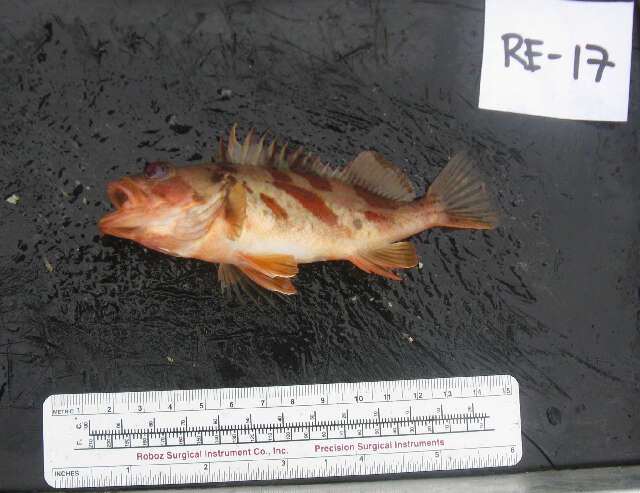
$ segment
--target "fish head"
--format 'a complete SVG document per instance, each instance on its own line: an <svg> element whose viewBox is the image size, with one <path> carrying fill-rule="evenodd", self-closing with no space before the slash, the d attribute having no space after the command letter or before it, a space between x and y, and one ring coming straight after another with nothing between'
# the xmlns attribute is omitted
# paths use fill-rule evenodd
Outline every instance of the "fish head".
<svg viewBox="0 0 640 493"><path fill-rule="evenodd" d="M184 250L203 234L213 218L216 208L207 205L215 203L216 196L222 194L222 187L211 184L206 170L200 166L190 166L176 169L171 163L159 161L147 164L143 173L127 176L117 181L107 183L107 194L116 210L99 220L98 227L103 233L132 240L152 249L175 255L184 255Z"/></svg>

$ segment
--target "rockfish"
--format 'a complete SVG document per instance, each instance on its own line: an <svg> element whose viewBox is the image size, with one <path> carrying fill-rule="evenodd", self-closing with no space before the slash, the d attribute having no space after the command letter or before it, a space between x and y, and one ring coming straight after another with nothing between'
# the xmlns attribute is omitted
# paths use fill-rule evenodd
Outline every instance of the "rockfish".
<svg viewBox="0 0 640 493"><path fill-rule="evenodd" d="M300 149L290 151L287 144L279 146L276 139L267 144L264 136L257 140L252 129L241 144L237 139L234 124L227 146L222 138L213 162L181 167L165 162L147 163L143 172L108 184L107 193L116 210L99 220L101 232L135 241L149 248L174 256L195 258L219 264L218 276L223 290L235 285L248 287L247 278L268 290L289 294L298 292L290 279L298 273L298 264L332 260L348 260L364 271L397 280L402 279L392 270L414 267L418 262L414 245L402 240L436 226L456 228L489 229L497 226L498 218L483 182L466 153L456 154L428 189L424 197L416 200L414 188L405 175L386 159L371 150L362 152L342 170L333 169Z"/></svg>

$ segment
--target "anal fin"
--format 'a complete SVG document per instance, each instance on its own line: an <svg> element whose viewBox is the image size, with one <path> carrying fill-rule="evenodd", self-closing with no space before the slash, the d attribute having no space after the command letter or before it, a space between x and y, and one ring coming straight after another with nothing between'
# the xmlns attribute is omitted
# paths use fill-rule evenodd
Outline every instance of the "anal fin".
<svg viewBox="0 0 640 493"><path fill-rule="evenodd" d="M242 271L247 277L260 286L268 290L277 292L288 295L296 294L297 290L289 278L285 277L270 277L261 272L246 266L238 266L238 269Z"/></svg>
<svg viewBox="0 0 640 493"><path fill-rule="evenodd" d="M293 256L280 254L254 255L243 253L239 253L240 257L253 269L269 277L294 277L298 272L298 266Z"/></svg>
<svg viewBox="0 0 640 493"><path fill-rule="evenodd" d="M398 242L387 246L373 250L362 252L354 256L349 259L352 263L362 270L369 273L374 273L391 279L398 280L402 279L389 269L396 268L409 268L415 266L418 262L414 245L409 242Z"/></svg>

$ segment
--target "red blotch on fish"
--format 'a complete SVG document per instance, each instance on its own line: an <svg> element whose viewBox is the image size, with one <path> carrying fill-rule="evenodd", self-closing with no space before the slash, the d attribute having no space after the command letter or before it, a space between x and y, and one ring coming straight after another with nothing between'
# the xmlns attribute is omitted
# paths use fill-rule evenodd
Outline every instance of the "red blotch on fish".
<svg viewBox="0 0 640 493"><path fill-rule="evenodd" d="M295 199L314 216L330 226L334 226L338 224L338 217L325 203L320 196L313 192L289 183L277 181L273 183L275 187L283 191Z"/></svg>
<svg viewBox="0 0 640 493"><path fill-rule="evenodd" d="M277 203L275 199L261 192L260 197L263 202L272 212L277 219L282 220L287 220L288 216L287 212Z"/></svg>
<svg viewBox="0 0 640 493"><path fill-rule="evenodd" d="M276 169L269 169L269 173L270 173L274 181L279 182L286 182L288 183L292 181L292 179L289 173Z"/></svg>
<svg viewBox="0 0 640 493"><path fill-rule="evenodd" d="M368 210L364 211L365 218L369 221L377 223L380 223L390 221L387 217L372 211Z"/></svg>
<svg viewBox="0 0 640 493"><path fill-rule="evenodd" d="M324 191L331 191L332 189L331 184L329 180L323 177L316 175L307 173L302 175L314 189Z"/></svg>

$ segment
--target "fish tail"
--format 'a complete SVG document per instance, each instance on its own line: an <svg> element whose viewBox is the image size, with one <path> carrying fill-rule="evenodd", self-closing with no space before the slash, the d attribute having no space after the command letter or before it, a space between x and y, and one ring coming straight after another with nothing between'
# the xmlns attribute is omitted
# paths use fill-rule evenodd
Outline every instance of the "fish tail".
<svg viewBox="0 0 640 493"><path fill-rule="evenodd" d="M435 213L435 226L439 226L455 228L490 229L497 227L499 223L497 211L486 189L486 185L482 178L473 165L473 161L465 151L453 156L447 165L430 186L422 203L428 208L432 221Z"/></svg>

